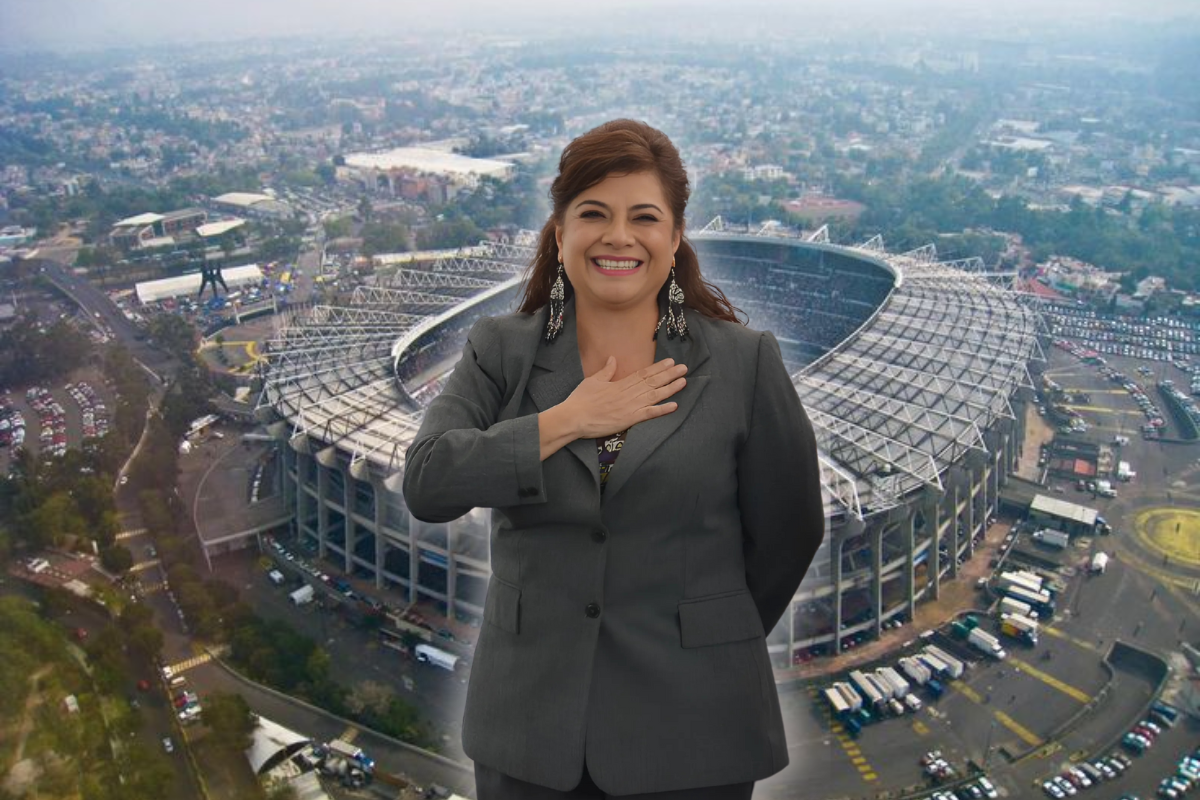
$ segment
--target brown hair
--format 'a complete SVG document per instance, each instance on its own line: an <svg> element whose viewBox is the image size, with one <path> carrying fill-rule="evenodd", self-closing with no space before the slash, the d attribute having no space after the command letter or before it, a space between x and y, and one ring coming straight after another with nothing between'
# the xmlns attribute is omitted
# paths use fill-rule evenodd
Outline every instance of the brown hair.
<svg viewBox="0 0 1200 800"><path fill-rule="evenodd" d="M677 149L665 134L641 121L618 119L603 124L572 140L562 152L558 174L550 187L551 215L541 231L526 282L520 312L533 313L549 302L552 286L557 276L558 256L556 225L562 221L566 208L574 198L610 175L652 171L660 178L674 221L675 229L682 232L685 225L685 209L690 192L688 177ZM675 254L675 278L685 297L684 305L713 318L736 322L735 309L718 287L704 280L700 273L698 256L686 236L681 235L680 245ZM668 278L658 293L659 309L666 311ZM564 272L564 299L570 298L574 292Z"/></svg>

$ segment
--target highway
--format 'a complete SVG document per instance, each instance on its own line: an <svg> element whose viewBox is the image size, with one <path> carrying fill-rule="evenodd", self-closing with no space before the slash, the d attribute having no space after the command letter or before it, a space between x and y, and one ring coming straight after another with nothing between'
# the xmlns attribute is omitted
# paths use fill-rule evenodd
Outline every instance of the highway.
<svg viewBox="0 0 1200 800"><path fill-rule="evenodd" d="M42 274L86 313L88 317L107 326L116 338L122 342L136 360L143 365L156 382L156 388L161 388L166 380L173 374L178 365L175 359L152 346L146 340L145 334L126 318L107 295L83 278L75 275L55 262L41 261Z"/></svg>

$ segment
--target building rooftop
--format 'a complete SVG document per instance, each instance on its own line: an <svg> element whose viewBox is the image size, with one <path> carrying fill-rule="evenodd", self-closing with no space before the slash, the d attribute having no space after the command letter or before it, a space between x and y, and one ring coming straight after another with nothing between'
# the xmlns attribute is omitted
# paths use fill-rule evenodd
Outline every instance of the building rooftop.
<svg viewBox="0 0 1200 800"><path fill-rule="evenodd" d="M431 173L461 176L473 174L503 176L513 168L511 163L499 160L475 158L422 147L402 147L380 153L359 153L346 156L346 165L362 169L375 169L384 170L409 168Z"/></svg>
<svg viewBox="0 0 1200 800"><path fill-rule="evenodd" d="M203 237L218 236L245 225L245 220L238 218L239 219L224 220L201 225L196 228L197 235Z"/></svg>
<svg viewBox="0 0 1200 800"><path fill-rule="evenodd" d="M114 224L114 227L138 227L153 224L163 220L165 216L152 212L148 212L121 220Z"/></svg>
<svg viewBox="0 0 1200 800"><path fill-rule="evenodd" d="M237 205L250 206L260 202L269 201L274 199L267 195L258 193L240 192L229 192L213 198L215 202Z"/></svg>

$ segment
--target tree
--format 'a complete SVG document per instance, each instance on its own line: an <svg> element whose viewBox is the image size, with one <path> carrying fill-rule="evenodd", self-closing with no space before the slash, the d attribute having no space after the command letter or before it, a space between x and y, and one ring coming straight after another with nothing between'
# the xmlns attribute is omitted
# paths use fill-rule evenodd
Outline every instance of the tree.
<svg viewBox="0 0 1200 800"><path fill-rule="evenodd" d="M218 692L210 695L204 704L203 722L213 733L222 746L231 751L239 753L249 748L257 722L243 696L239 694Z"/></svg>
<svg viewBox="0 0 1200 800"><path fill-rule="evenodd" d="M113 573L123 573L127 571L133 566L134 560L131 552L125 547L118 544L103 548L100 552L100 561L104 568Z"/></svg>
<svg viewBox="0 0 1200 800"><path fill-rule="evenodd" d="M24 537L29 544L36 546L46 546L59 542L66 536L82 537L86 532L86 524L73 499L65 492L56 492L44 501L37 509L27 516L23 529Z"/></svg>
<svg viewBox="0 0 1200 800"><path fill-rule="evenodd" d="M175 314L163 314L154 317L150 324L150 334L154 341L185 362L189 360L194 349L196 336L194 328L183 317Z"/></svg>
<svg viewBox="0 0 1200 800"><path fill-rule="evenodd" d="M118 627L107 625L89 639L85 648L94 676L101 688L108 692L115 692L120 686L126 671L126 665L122 649L123 638Z"/></svg>
<svg viewBox="0 0 1200 800"><path fill-rule="evenodd" d="M409 230L405 225L397 223L369 222L362 227L361 234L363 240L362 251L364 255L371 256L381 253L405 252L409 250Z"/></svg>
<svg viewBox="0 0 1200 800"><path fill-rule="evenodd" d="M378 714L383 712L395 695L391 688L382 684L372 681L363 681L356 684L347 697L346 706L351 712L357 715L365 712Z"/></svg>
<svg viewBox="0 0 1200 800"><path fill-rule="evenodd" d="M373 206L369 198L364 196L359 199L357 207L358 216L365 222L369 222L372 218L373 214Z"/></svg>
<svg viewBox="0 0 1200 800"><path fill-rule="evenodd" d="M348 217L339 217L325 220L323 224L324 230L327 238L332 239L347 237L353 233L352 220Z"/></svg>

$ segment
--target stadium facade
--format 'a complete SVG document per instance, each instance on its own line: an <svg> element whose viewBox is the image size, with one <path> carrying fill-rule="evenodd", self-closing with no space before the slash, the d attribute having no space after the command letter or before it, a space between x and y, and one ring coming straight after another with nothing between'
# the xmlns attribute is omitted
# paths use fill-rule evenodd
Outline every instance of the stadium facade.
<svg viewBox="0 0 1200 800"><path fill-rule="evenodd" d="M894 617L912 620L917 602L939 596L942 582L955 579L992 517L1024 436L1024 407L1033 393L1027 364L1043 359L1036 311L999 276L986 273L980 260L940 262L932 246L900 254L888 253L878 238L856 247L833 244L824 230L804 237L770 225L758 232L729 230L718 220L690 234L707 280L721 288L754 329L773 331L818 436L829 533L792 605L768 640L775 665L786 666L801 651L837 653L848 635L875 630ZM423 410L443 385L476 318L513 312L533 250L533 234L438 261L430 270L397 269L384 287L359 287L346 305L307 308L283 322L269 348L257 413L282 447L286 506L293 511L292 531L341 568L398 593L401 601L435 601L448 613L481 619L489 569L490 509L477 509L452 523L426 524L409 515L400 491L406 450L419 427Z"/></svg>

